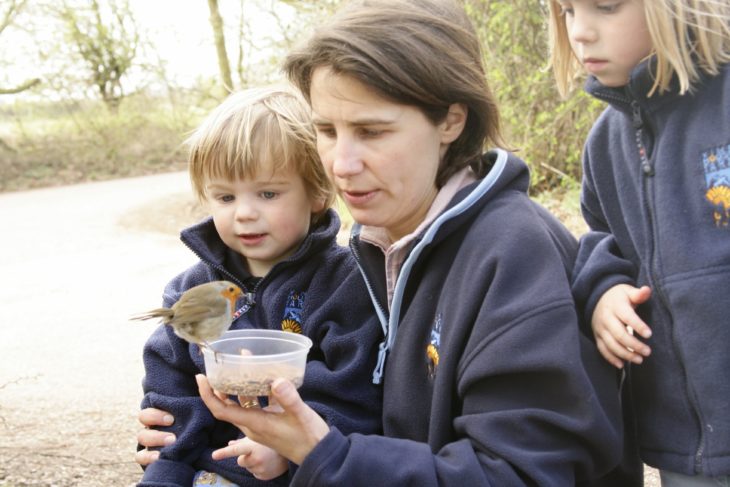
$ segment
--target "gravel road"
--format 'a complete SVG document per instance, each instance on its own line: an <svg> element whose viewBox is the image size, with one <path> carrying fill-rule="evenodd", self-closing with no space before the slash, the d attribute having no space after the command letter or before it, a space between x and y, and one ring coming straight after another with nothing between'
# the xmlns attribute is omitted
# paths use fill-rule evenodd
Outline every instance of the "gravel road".
<svg viewBox="0 0 730 487"><path fill-rule="evenodd" d="M132 459L135 448L136 416L141 397L141 350L155 323L129 322L130 315L160 305L162 289L168 280L195 259L177 240L177 230L195 218L186 172L13 193L0 194L0 220L3 224L0 273L0 486L132 486L142 472Z"/></svg>

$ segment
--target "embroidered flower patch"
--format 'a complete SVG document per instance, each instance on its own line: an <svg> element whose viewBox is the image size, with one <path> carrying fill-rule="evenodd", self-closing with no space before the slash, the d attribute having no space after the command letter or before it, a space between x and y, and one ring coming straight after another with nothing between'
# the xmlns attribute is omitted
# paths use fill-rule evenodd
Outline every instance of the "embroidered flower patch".
<svg viewBox="0 0 730 487"><path fill-rule="evenodd" d="M302 334L302 313L306 296L305 292L290 291L287 300L281 324L281 330Z"/></svg>
<svg viewBox="0 0 730 487"><path fill-rule="evenodd" d="M717 227L723 227L727 228L730 223L730 144L724 146L720 146L707 150L702 153L702 160L705 176L706 188L705 197L713 206L713 221Z"/></svg>

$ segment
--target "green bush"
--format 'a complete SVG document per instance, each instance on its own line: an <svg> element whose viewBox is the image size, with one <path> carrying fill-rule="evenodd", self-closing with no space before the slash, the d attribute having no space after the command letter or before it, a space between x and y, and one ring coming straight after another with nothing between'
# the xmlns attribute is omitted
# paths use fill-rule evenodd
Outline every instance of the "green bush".
<svg viewBox="0 0 730 487"><path fill-rule="evenodd" d="M547 14L545 3L541 0L466 0L467 10L477 26L482 42L488 79L500 106L504 131L511 148L531 166L533 191L539 192L557 188L570 188L578 185L581 177L580 156L587 133L604 105L579 91L567 100L562 100L557 91L548 65Z"/></svg>

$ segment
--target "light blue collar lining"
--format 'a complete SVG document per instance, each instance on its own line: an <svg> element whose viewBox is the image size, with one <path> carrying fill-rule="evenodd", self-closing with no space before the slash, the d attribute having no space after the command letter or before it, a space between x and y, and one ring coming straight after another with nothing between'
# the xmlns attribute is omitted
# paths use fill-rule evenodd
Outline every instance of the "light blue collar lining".
<svg viewBox="0 0 730 487"><path fill-rule="evenodd" d="M381 384L387 354L392 347L394 343L400 319L400 314L405 287L414 264L425 247L431 243L443 224L462 213L472 206L490 190L503 172L508 158L508 153L500 148L492 151L498 155L492 168L487 175L471 193L463 200L437 217L426 231L422 239L409 254L401 268L395 285L388 323L384 324L385 317L379 312L379 316L385 333L385 340L379 345L378 361L373 373L372 383Z"/></svg>

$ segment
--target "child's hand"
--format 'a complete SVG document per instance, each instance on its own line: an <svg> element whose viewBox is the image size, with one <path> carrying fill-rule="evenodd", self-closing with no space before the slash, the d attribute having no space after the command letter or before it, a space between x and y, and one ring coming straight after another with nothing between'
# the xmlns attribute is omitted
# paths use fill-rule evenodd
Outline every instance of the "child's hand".
<svg viewBox="0 0 730 487"><path fill-rule="evenodd" d="M289 465L288 461L274 450L253 441L246 437L240 440L230 442L227 447L216 450L213 454L213 459L218 460L231 457L238 456L237 462L241 467L245 468L257 479L266 481L278 477L288 471Z"/></svg>
<svg viewBox="0 0 730 487"><path fill-rule="evenodd" d="M606 291L599 300L592 315L592 327L599 351L604 358L617 368L622 368L625 360L641 365L644 357L648 357L651 352L651 348L635 337L634 332L646 339L650 338L652 333L648 325L642 321L636 313L635 308L649 299L651 295L651 290L647 285L639 288L625 284L619 284Z"/></svg>

